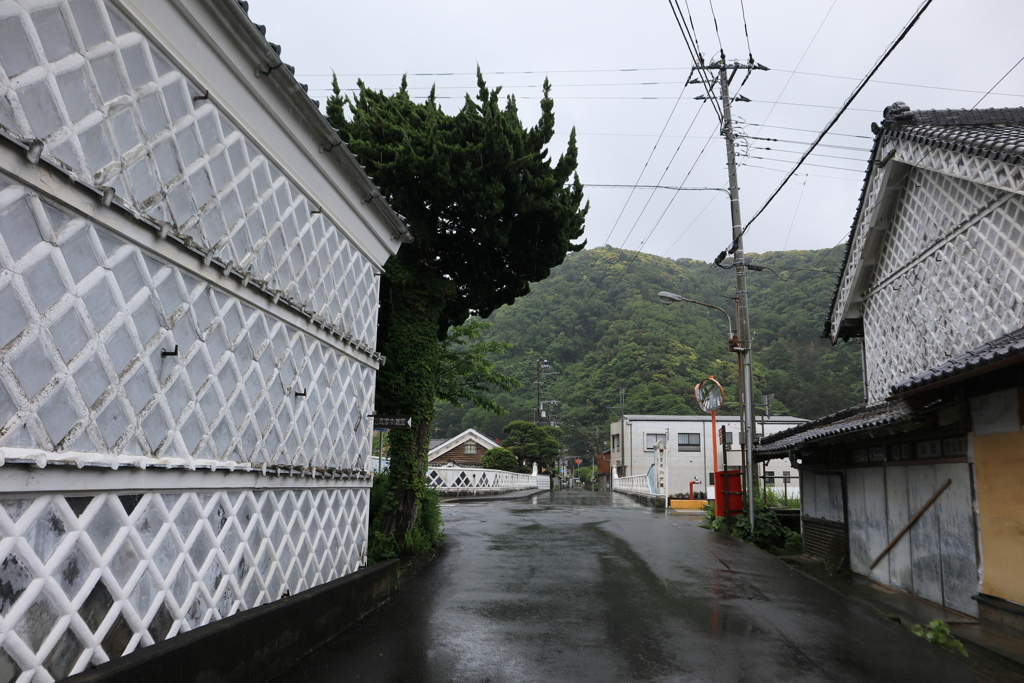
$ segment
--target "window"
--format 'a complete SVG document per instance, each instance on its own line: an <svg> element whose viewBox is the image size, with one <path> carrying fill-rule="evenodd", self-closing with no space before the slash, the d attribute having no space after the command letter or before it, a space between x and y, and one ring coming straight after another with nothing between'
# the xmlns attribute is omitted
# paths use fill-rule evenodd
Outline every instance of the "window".
<svg viewBox="0 0 1024 683"><path fill-rule="evenodd" d="M677 435L678 443L678 451L682 452L687 451L700 451L700 433L680 433Z"/></svg>
<svg viewBox="0 0 1024 683"><path fill-rule="evenodd" d="M620 435L614 433L611 437L611 446L612 450L619 450L619 445Z"/></svg>
<svg viewBox="0 0 1024 683"><path fill-rule="evenodd" d="M645 436L645 450L655 450L658 441L667 441L666 434L662 433L647 433Z"/></svg>
<svg viewBox="0 0 1024 683"><path fill-rule="evenodd" d="M727 451L730 450L733 443L733 433L726 431L724 426L720 428L720 440L723 450Z"/></svg>
<svg viewBox="0 0 1024 683"><path fill-rule="evenodd" d="M791 475L790 471L783 471L782 476L783 479L783 483L788 484L792 483L791 482Z"/></svg>
<svg viewBox="0 0 1024 683"><path fill-rule="evenodd" d="M715 485L715 472L714 474L713 472L708 474L708 485L713 486Z"/></svg>
<svg viewBox="0 0 1024 683"><path fill-rule="evenodd" d="M473 442L466 442L463 447L463 454L471 455L477 453L477 444Z"/></svg>
<svg viewBox="0 0 1024 683"><path fill-rule="evenodd" d="M775 480L774 471L765 471L764 478L764 482L765 486L774 486Z"/></svg>
<svg viewBox="0 0 1024 683"><path fill-rule="evenodd" d="M941 456L942 452L942 444L941 440L934 440L921 442L916 444L917 458L936 458Z"/></svg>

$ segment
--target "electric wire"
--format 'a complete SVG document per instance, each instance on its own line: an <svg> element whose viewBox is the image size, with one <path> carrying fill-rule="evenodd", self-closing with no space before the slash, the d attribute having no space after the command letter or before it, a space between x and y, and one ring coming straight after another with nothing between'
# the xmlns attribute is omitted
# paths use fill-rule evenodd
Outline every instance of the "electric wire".
<svg viewBox="0 0 1024 683"><path fill-rule="evenodd" d="M713 4L713 0L709 0L709 5L713 19L713 23L715 30L716 35L718 42L720 51L724 61L724 50L719 31L719 28L716 15Z"/></svg>
<svg viewBox="0 0 1024 683"><path fill-rule="evenodd" d="M986 99L997 86L1004 80L1024 61L1024 57L1022 57L981 97L969 111L972 111L978 107L984 99Z"/></svg>
<svg viewBox="0 0 1024 683"><path fill-rule="evenodd" d="M717 198L713 196L705 206L680 234L665 252L664 257L668 258L668 255L680 240L697 221L704 214L714 201Z"/></svg>
<svg viewBox="0 0 1024 683"><path fill-rule="evenodd" d="M687 26L681 8L678 4L678 0L668 0L674 18L683 36L684 42L694 64L694 69L691 69L688 81L692 80L694 70L697 70L699 80L710 100L720 122L723 120L723 115L718 103L713 99L712 84L708 82L708 77L704 70L696 68L703 65L703 56L699 51L695 32L691 32Z"/></svg>
<svg viewBox="0 0 1024 683"><path fill-rule="evenodd" d="M783 245L782 251L785 251L792 233L802 200L807 184L807 179L805 178L794 212L790 227Z"/></svg>
<svg viewBox="0 0 1024 683"><path fill-rule="evenodd" d="M751 145L748 149L782 153L799 154L802 152L795 150L790 150L778 148L767 147L763 147L755 145ZM841 156L819 153L816 152L811 154L811 156L818 157L862 162L866 160L866 158L856 158ZM865 150L863 151L867 152L870 150Z"/></svg>
<svg viewBox="0 0 1024 683"><path fill-rule="evenodd" d="M858 182L862 182L862 178L850 177L844 177L832 176L821 174L802 173L795 175L802 176L813 177ZM747 163L741 163L737 165L749 168L754 168L764 170L768 170L780 173L784 173L788 172L788 169L781 169Z"/></svg>
<svg viewBox="0 0 1024 683"><path fill-rule="evenodd" d="M822 131L818 135L801 158L797 162L789 173L785 176L780 184L761 207L747 223L740 233L740 238L747 232L752 225L778 195L816 146L836 123L857 96L903 40L934 0L924 0L911 19L905 26L868 73L857 86ZM735 247L735 238L729 248Z"/></svg>
<svg viewBox="0 0 1024 683"><path fill-rule="evenodd" d="M833 1L829 8L802 54L797 63L796 68L799 68L818 35L825 22L828 18L837 1ZM765 122L769 119L785 92L788 88L796 72L794 70L790 75L768 113L764 118ZM756 132L761 132L759 128Z"/></svg>
<svg viewBox="0 0 1024 683"><path fill-rule="evenodd" d="M660 134L653 147L650 154L637 178L634 188L630 193L623 205L603 244L609 244L613 234L636 190L635 186L639 184L644 174L660 143L662 138L670 123L686 89L686 84L684 84ZM583 290L588 280L589 272L585 272L581 281L580 286L575 295L574 299L578 299ZM698 107L698 114L703 107Z"/></svg>
<svg viewBox="0 0 1024 683"><path fill-rule="evenodd" d="M740 0L741 13L748 51L749 63L754 64L754 59L752 55L752 49L751 47L747 21L745 10L744 0ZM748 71L747 78L750 74L750 71Z"/></svg>
<svg viewBox="0 0 1024 683"><path fill-rule="evenodd" d="M695 124L701 112L702 108L698 108L697 112L693 118L684 135L662 173L655 185L660 184L674 162L688 134ZM623 248L646 211L655 194L653 191L648 197L647 201L644 205L622 243ZM696 165L700 160L710 141L710 138L698 155L691 168L679 185L685 185L685 184ZM673 195L673 200L678 194Z"/></svg>

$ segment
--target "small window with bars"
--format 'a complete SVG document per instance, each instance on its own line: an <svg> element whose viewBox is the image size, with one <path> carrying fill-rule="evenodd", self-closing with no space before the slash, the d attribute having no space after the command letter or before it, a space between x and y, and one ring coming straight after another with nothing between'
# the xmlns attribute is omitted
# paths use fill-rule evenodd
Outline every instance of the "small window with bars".
<svg viewBox="0 0 1024 683"><path fill-rule="evenodd" d="M764 476L764 484L767 486L773 486L775 483L775 471L765 471Z"/></svg>
<svg viewBox="0 0 1024 683"><path fill-rule="evenodd" d="M466 442L463 447L463 453L469 455L473 455L477 453L477 444L473 442Z"/></svg>
<svg viewBox="0 0 1024 683"><path fill-rule="evenodd" d="M677 436L677 447L679 452L688 452L700 451L700 433L679 433Z"/></svg>
<svg viewBox="0 0 1024 683"><path fill-rule="evenodd" d="M645 450L655 450L657 446L658 441L665 441L667 435L663 433L645 433Z"/></svg>

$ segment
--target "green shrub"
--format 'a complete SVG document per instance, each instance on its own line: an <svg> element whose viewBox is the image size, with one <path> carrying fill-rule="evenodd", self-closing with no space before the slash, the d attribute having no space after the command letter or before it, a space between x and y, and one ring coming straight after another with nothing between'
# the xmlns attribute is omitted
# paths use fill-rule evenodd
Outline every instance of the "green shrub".
<svg viewBox="0 0 1024 683"><path fill-rule="evenodd" d="M520 472L520 465L515 455L508 449L501 447L495 447L485 452L481 457L481 464L484 468L515 472Z"/></svg>
<svg viewBox="0 0 1024 683"><path fill-rule="evenodd" d="M930 643L937 644L953 654L959 654L965 657L969 656L962 642L953 636L950 631L948 624L942 620L936 619L928 623L927 626L915 625L910 627L911 632L926 639Z"/></svg>
<svg viewBox="0 0 1024 683"><path fill-rule="evenodd" d="M424 486L418 492L418 501L419 509L416 522L411 530L400 540L381 531L382 520L396 504L394 496L390 473L386 470L376 476L370 492L369 511L369 529L367 553L368 565L387 559L421 554L435 547L444 540L439 493L435 490Z"/></svg>

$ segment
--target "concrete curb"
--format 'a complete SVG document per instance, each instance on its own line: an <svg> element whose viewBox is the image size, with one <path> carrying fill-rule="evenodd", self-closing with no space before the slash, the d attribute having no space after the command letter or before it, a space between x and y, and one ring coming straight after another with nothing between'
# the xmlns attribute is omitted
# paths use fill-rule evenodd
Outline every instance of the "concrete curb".
<svg viewBox="0 0 1024 683"><path fill-rule="evenodd" d="M459 496L441 499L441 503L461 503L480 502L510 500L523 500L531 498L542 493L549 493L549 489L529 489L521 491L516 491L502 494L490 495L473 495Z"/></svg>
<svg viewBox="0 0 1024 683"><path fill-rule="evenodd" d="M222 682L261 682L270 680L387 600L400 584L400 561L392 559L362 569L334 581L206 625L67 678L67 683L124 683L213 681Z"/></svg>

